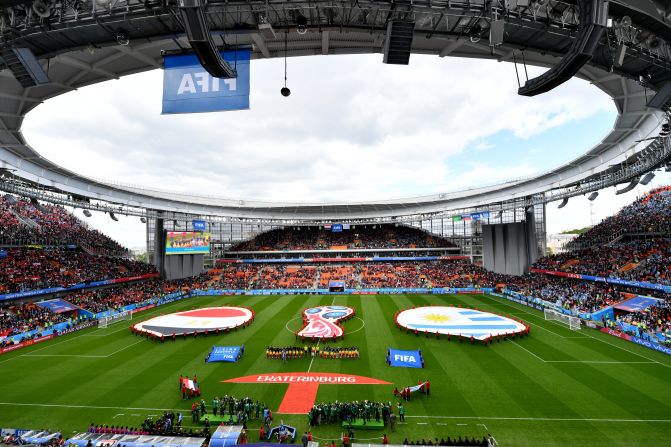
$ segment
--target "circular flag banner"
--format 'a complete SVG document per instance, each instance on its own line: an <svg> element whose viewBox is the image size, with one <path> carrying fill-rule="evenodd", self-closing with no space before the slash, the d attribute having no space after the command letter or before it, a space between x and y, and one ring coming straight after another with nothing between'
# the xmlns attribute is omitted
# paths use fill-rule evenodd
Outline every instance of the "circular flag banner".
<svg viewBox="0 0 671 447"><path fill-rule="evenodd" d="M437 333L447 335L461 336L481 340L500 335L525 332L526 328L524 324L512 319L491 313L476 310L442 306L429 306L405 310L397 314L396 321L401 327L420 332Z"/></svg>
<svg viewBox="0 0 671 447"><path fill-rule="evenodd" d="M133 328L138 331L147 333L158 336L165 336L189 334L207 332L214 332L218 330L224 330L241 326L250 321L254 315L252 310L239 307L210 307L174 313L155 317L143 322L135 324Z"/></svg>

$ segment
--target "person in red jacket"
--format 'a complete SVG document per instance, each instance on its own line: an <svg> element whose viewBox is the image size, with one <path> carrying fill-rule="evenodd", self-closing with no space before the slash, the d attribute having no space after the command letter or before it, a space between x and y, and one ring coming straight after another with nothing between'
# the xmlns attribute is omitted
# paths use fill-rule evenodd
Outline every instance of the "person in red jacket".
<svg viewBox="0 0 671 447"><path fill-rule="evenodd" d="M389 443L389 442L388 438L386 434L387 433L383 434L382 444L384 445L388 445Z"/></svg>

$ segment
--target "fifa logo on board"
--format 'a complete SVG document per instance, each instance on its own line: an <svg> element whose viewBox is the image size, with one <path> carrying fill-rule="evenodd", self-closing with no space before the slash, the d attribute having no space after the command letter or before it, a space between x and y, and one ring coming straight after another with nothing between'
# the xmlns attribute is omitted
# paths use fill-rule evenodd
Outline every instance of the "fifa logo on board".
<svg viewBox="0 0 671 447"><path fill-rule="evenodd" d="M202 93L219 92L223 87L230 91L237 91L237 78L224 79L216 78L211 76L206 72L197 72L195 73L187 73L183 74L176 94L181 95L186 93L193 94Z"/></svg>

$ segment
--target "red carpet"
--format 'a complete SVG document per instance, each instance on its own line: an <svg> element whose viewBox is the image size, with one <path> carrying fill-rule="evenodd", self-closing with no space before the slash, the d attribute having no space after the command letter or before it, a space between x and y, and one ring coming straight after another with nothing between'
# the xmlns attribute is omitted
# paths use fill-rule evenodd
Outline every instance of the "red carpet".
<svg viewBox="0 0 671 447"><path fill-rule="evenodd" d="M290 383L290 384L280 405L277 413L290 414L307 414L314 404L320 383L314 382L298 383Z"/></svg>

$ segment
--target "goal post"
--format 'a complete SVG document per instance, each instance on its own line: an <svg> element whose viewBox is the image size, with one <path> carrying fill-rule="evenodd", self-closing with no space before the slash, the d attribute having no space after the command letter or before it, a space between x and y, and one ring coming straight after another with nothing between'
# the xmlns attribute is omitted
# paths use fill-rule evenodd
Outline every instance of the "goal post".
<svg viewBox="0 0 671 447"><path fill-rule="evenodd" d="M556 321L568 325L571 330L580 330L581 324L580 318L573 316L567 315L549 308L545 308L544 311L545 320Z"/></svg>
<svg viewBox="0 0 671 447"><path fill-rule="evenodd" d="M98 328L106 328L110 325L120 321L128 321L132 320L132 312L128 311L124 311L107 316L98 319Z"/></svg>

